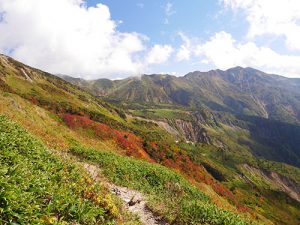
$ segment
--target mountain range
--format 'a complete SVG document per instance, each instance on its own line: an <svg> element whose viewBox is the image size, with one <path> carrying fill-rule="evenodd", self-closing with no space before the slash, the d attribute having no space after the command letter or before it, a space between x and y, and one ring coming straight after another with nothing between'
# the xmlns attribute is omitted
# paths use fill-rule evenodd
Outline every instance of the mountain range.
<svg viewBox="0 0 300 225"><path fill-rule="evenodd" d="M299 123L300 119L300 79L296 79L287 78L282 76L267 74L255 69L249 68L236 67L225 71L219 70L214 70L207 72L192 72L182 77L178 77L170 75L143 75L140 77L133 77L121 80L112 81L107 79L102 79L91 81L64 76L63 78L68 81L83 88L97 96L105 96L117 100L143 103L148 102L156 104L164 103L169 104L176 104L196 109L206 107L218 111L230 112L236 114L242 114L251 116L255 116L294 123Z"/></svg>
<svg viewBox="0 0 300 225"><path fill-rule="evenodd" d="M91 81L65 76L56 76L28 66L5 55L0 56L0 223L35 224L300 224L300 80L269 74L250 68L237 67L225 71L193 72L181 77L157 74L112 81L107 79Z"/></svg>

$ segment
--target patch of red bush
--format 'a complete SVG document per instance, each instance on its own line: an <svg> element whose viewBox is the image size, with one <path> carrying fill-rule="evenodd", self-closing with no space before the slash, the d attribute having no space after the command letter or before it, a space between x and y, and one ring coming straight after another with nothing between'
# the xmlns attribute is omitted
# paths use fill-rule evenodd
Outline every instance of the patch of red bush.
<svg viewBox="0 0 300 225"><path fill-rule="evenodd" d="M161 164L165 166L176 170L180 172L192 181L194 181L207 184L207 185L211 186L216 193L224 197L236 205L237 209L242 212L248 212L249 209L240 204L231 191L227 189L227 188L217 181L207 172L205 168L201 166L194 163L191 159L186 153L182 151L176 152L171 152L171 147L166 145L162 145L152 142L148 142L145 149L151 157ZM169 158L168 155L172 155L172 158Z"/></svg>
<svg viewBox="0 0 300 225"><path fill-rule="evenodd" d="M105 124L94 121L86 117L78 115L70 114L64 114L63 119L67 126L73 129L83 129L92 130L96 137L102 140L107 140L111 139L115 141L121 148L126 150L126 155L146 159L150 159L148 155L144 151L142 147L142 139L131 133L114 129Z"/></svg>

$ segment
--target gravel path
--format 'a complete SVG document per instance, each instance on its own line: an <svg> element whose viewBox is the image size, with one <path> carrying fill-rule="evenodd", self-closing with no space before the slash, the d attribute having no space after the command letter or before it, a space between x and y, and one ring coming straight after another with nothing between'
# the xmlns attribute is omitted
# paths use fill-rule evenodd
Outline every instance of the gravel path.
<svg viewBox="0 0 300 225"><path fill-rule="evenodd" d="M115 185L108 182L104 183L110 188L112 192L123 200L124 206L125 208L139 216L142 223L146 225L167 225L160 217L156 215L147 207L147 203L143 194L137 191L124 187L120 187ZM101 181L103 184L103 179L100 179L100 170L97 166L84 162L86 163L83 163L84 168L87 170L91 177L94 181Z"/></svg>

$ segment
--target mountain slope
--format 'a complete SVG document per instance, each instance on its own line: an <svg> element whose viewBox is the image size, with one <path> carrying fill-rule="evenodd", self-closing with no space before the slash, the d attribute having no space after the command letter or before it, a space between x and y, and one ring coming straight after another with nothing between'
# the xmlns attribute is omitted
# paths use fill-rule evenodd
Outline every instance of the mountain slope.
<svg viewBox="0 0 300 225"><path fill-rule="evenodd" d="M237 168L247 185L258 188L260 194L266 195L271 199L273 195L268 191L284 190L281 179L270 181L264 174L277 173L283 175L299 182L300 178L299 169L288 165L300 167L300 155L299 98L299 79L291 79L275 75L271 75L249 68L236 67L226 71L217 70L204 73L194 72L182 77L176 77L169 75L144 75L139 78L129 78L122 80L110 82L110 88L103 90L103 95L98 95L86 86L84 88L97 96L108 100L125 110L133 118L144 121L151 121L174 136L179 144L179 148L188 148L190 156L194 161L201 163L217 180L226 181L233 190L237 187L245 191L245 186L236 183L235 179L229 174ZM275 201L271 200L270 204L277 208L281 208ZM254 171L259 171L255 175L248 176ZM266 193L265 190L268 185L272 186ZM282 212L277 211L277 214L283 216ZM251 167L242 167L245 163ZM272 184L266 184L269 180ZM266 206L265 211L270 206ZM81 86L80 82L76 84Z"/></svg>
<svg viewBox="0 0 300 225"><path fill-rule="evenodd" d="M214 122L237 127L248 132L251 140L240 144L249 147L256 156L271 160L288 163L292 165L300 166L300 131L299 127L300 121L300 92L299 79L291 79L275 75L266 74L254 69L237 67L225 71L217 70L206 72L194 72L181 77L177 77L169 75L144 75L139 78L129 78L117 81L111 81L109 89L102 89L108 99L118 100L136 115L162 120L166 119L167 108L163 113L162 108L169 107L176 116L166 122L190 141L197 142L210 142L203 125L210 116ZM209 110L205 119L197 117L205 110ZM191 113L180 115L171 108L179 107L179 111ZM162 116L153 117L156 112ZM225 140L221 141L225 147L227 144ZM97 94L85 86L92 94ZM187 122L179 122L180 117ZM80 82L76 84L82 86Z"/></svg>
<svg viewBox="0 0 300 225"><path fill-rule="evenodd" d="M295 122L299 123L300 119L300 79L291 79L275 75L270 75L251 68L246 68L236 67L226 71L216 70L205 72L196 72L190 73L182 77L177 77L169 75L144 75L139 78L128 78L123 80L111 81L109 86L103 89L104 81L100 80L96 81L85 81L77 82L76 85L80 86L91 92L97 96L103 96L124 101L159 103L172 103L195 108L208 107L214 110L256 116L294 123ZM92 83L97 86L102 90L101 95L88 86L87 83ZM70 78L69 82L74 82Z"/></svg>
<svg viewBox="0 0 300 225"><path fill-rule="evenodd" d="M203 89L219 101L221 107L225 106L224 110L248 115L261 116L261 117L290 122L299 122L300 88L298 79L291 79L279 76L266 74L260 71L249 68L244 68L238 67L224 71L213 71L206 73L195 72L187 75L185 77L188 81L195 84L198 88ZM206 102L211 101L209 102L217 103L207 99ZM211 106L212 109L218 109Z"/></svg>
<svg viewBox="0 0 300 225"><path fill-rule="evenodd" d="M111 224L118 218L118 214L121 213L121 208L117 201L111 197L107 189L98 185L92 187L88 182L90 179L85 171L73 164L70 160L62 159L54 155L38 140L29 134L23 129L3 116L0 116L0 182L1 186L0 195L0 224L72 224L75 222L82 224ZM94 193L92 197L82 193Z"/></svg>
<svg viewBox="0 0 300 225"><path fill-rule="evenodd" d="M229 113L215 111L208 109L195 110L175 104L169 94L179 89L189 90L187 84L182 84L180 79L173 80L172 76L161 76L139 81L140 87L130 95L134 96L141 90L145 99L162 103L153 105L151 102L144 104L134 102L114 105L110 104L59 78L27 66L5 56L1 56L0 62L0 113L20 124L36 137L42 140L51 153L63 158L67 155L73 159L66 164L73 165L74 161L84 161L99 168L104 180L129 187L143 194L147 201L147 207L169 223L180 224L205 223L210 224L233 224L253 221L263 224L299 224L300 204L297 200L297 187L300 183L300 170L295 167L261 158L250 148L250 143L259 153L264 149L268 153L270 147L265 143L259 143L250 133L251 123L256 129L256 124L252 120ZM149 97L143 88L148 85L156 85L156 89L150 94L153 96L161 91L169 90L165 96ZM120 224L129 220L129 224L135 224L136 220L129 216L124 218L125 214L119 213L115 218ZM129 80L108 82L103 87L119 82L126 87ZM280 179L266 178L270 173L279 175ZM284 183L295 185L293 189L282 188ZM179 101L186 99L179 92L175 96ZM164 79L171 80L169 85L164 84ZM269 158L279 155L275 151ZM295 192L292 196L288 190ZM262 134L270 134L262 130ZM162 83L166 87L161 89ZM60 218L59 214L53 216Z"/></svg>
<svg viewBox="0 0 300 225"><path fill-rule="evenodd" d="M48 148L57 150L49 152L56 154L61 151L68 152L72 149L82 149L94 147L89 153L91 157L95 151L102 155L109 152L115 153L107 155L109 164L99 164L102 170L113 161L118 164L118 170L122 170L124 177L128 177L132 171L128 163L128 156L141 160L136 168L140 168L143 176L148 179L151 184L150 188L157 192L155 184L160 182L161 178L155 175L158 168L155 164L159 161L163 166L160 170L175 177L173 181L166 177L159 190L167 195L173 192L171 187L184 188L176 184L181 180L187 190L179 193L189 196L190 190L195 190L203 213L210 211L202 222L221 221L226 220L232 216L233 221L242 221L237 214L241 214L245 221L252 216L247 212L241 212L236 208L241 204L237 201L232 201L217 191L216 187L225 188L218 182L201 166L193 163L185 152L173 153L170 144L175 148L175 142L170 135L152 124L144 124L137 121L128 120L123 112L115 107L62 80L54 76L27 66L1 54L0 63L0 113L19 123L34 135L41 139ZM171 217L174 202L163 202L157 201L152 203L148 207L161 215L170 222L174 220L182 221L185 217L183 212L182 217L178 218ZM17 215L14 208L10 213L5 211L3 216L7 217L9 221L17 221L17 217L23 220L26 217L30 216L35 219L28 219L23 221L42 221L42 214L33 215L29 212ZM123 213L114 214L110 221L129 221L133 224L137 223L135 218L128 216L128 211ZM46 225L49 218L51 221L63 220L62 215L59 211L54 212L50 210L45 217ZM98 200L94 198L94 192L83 192L82 195L87 197L92 202ZM102 194L104 207L113 207L113 201L107 203L106 194ZM155 195L149 189L144 193L150 201ZM140 180L134 180L135 188L141 188ZM27 192L26 187L21 186L15 192ZM96 224L100 221L94 213L94 220L88 224ZM6 186L2 186L1 194L9 192ZM190 176L187 172L190 166L195 171ZM153 169L146 169L148 167L145 161L151 162ZM75 155L78 160L83 160L78 151ZM40 201L37 192L33 188L32 193ZM88 190L92 190L93 185L87 181ZM73 165L74 161L63 161L63 163ZM25 154L32 149L28 148L22 148ZM12 202L9 198L6 206L11 207ZM194 214L194 221L199 220L199 215ZM74 217L72 221L79 222L84 221ZM19 159L18 152L11 160ZM32 161L30 157L25 157L23 161ZM12 179L23 179L12 174ZM26 134L20 133L20 142ZM35 174L30 166L27 172ZM5 129L0 132L1 138L5 133ZM1 162L0 171L5 170ZM226 208L233 212L228 212L220 208ZM40 152L47 151L46 148L41 148ZM45 166L51 166L45 159ZM169 159L170 154L177 158ZM6 151L6 145L0 145ZM64 153L57 155L64 158ZM11 127L12 132L18 128ZM200 175L205 176L207 180L201 178ZM67 223L72 220L66 217ZM4 154L4 162L8 162ZM85 160L92 161L88 156ZM192 177L197 174L197 180ZM7 177L2 181L7 183ZM213 179L208 184L208 178ZM73 207L76 214L78 209ZM70 214L67 207L65 212ZM183 208L176 208L176 210L183 210ZM57 175L54 170L53 177ZM25 141L22 145L29 144ZM134 165L134 160L129 162ZM181 162L177 166L176 161ZM175 201L181 201L180 197ZM28 204L23 202L24 207ZM5 138L6 142L11 140ZM162 151L157 155L158 150ZM185 222L178 222L179 225ZM115 175L119 174L115 170ZM37 209L37 213L42 211Z"/></svg>

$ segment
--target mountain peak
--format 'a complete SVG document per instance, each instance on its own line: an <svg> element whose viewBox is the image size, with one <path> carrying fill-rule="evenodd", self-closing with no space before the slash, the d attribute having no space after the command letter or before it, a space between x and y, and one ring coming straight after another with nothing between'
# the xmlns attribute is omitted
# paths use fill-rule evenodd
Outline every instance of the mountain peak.
<svg viewBox="0 0 300 225"><path fill-rule="evenodd" d="M232 71L240 71L245 69L246 68L239 66L235 66L237 67L228 68L230 69L224 70L229 72Z"/></svg>
<svg viewBox="0 0 300 225"><path fill-rule="evenodd" d="M237 67L233 67L226 70L225 72L239 72L243 71L252 72L252 73L255 72L263 73L263 72L254 68L250 67L246 67L236 66Z"/></svg>

